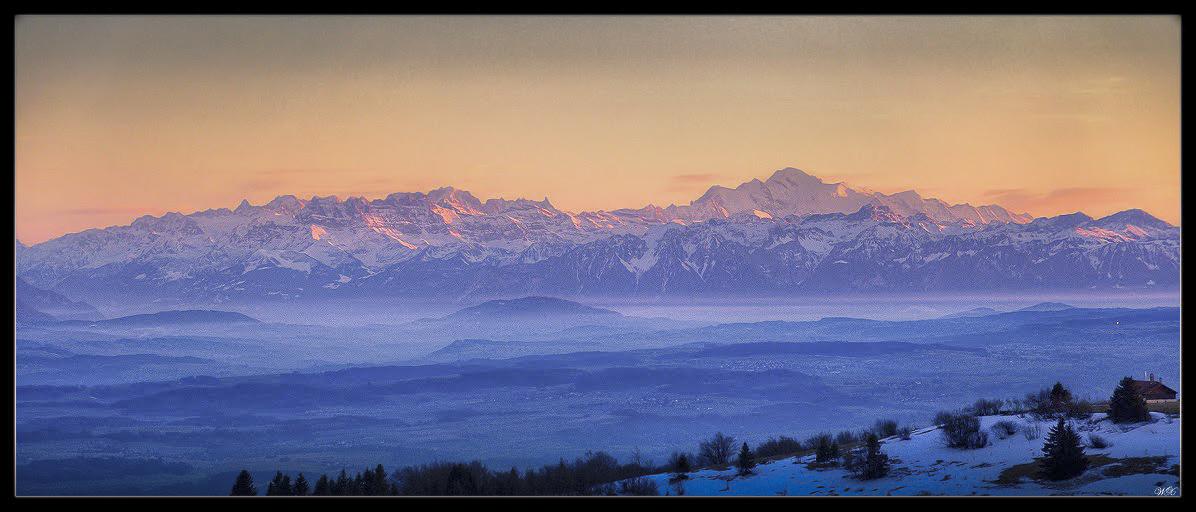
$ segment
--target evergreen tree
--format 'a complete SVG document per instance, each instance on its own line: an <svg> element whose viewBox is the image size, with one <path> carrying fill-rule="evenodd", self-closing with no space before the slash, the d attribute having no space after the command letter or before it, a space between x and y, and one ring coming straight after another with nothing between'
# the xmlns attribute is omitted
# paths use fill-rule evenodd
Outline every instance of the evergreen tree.
<svg viewBox="0 0 1196 512"><path fill-rule="evenodd" d="M383 464L378 464L370 474L368 480L370 481L369 485L370 495L381 496L389 494L389 487L387 479L387 474L382 465Z"/></svg>
<svg viewBox="0 0 1196 512"><path fill-rule="evenodd" d="M864 453L860 455L853 454L845 464L848 470L857 478L864 480L876 479L887 475L890 467L888 455L881 452L879 438L874 434L870 433L866 435Z"/></svg>
<svg viewBox="0 0 1196 512"><path fill-rule="evenodd" d="M266 496L287 496L292 495L292 491L290 477L278 471L272 481L268 483Z"/></svg>
<svg viewBox="0 0 1196 512"><path fill-rule="evenodd" d="M1052 412L1056 414L1064 414L1068 412L1074 402L1071 392L1060 382L1056 382L1049 393L1050 407Z"/></svg>
<svg viewBox="0 0 1196 512"><path fill-rule="evenodd" d="M1065 423L1064 418L1059 418L1056 426L1051 429L1042 449L1045 456L1040 463L1043 476L1051 480L1064 480L1077 476L1085 471L1088 465L1088 460L1084 453L1084 449L1078 436L1069 424Z"/></svg>
<svg viewBox="0 0 1196 512"><path fill-rule="evenodd" d="M446 495L453 496L464 496L479 495L479 490L472 473L466 465L460 463L452 464L448 477L446 489Z"/></svg>
<svg viewBox="0 0 1196 512"><path fill-rule="evenodd" d="M300 472L294 482L292 490L294 496L307 496L309 489L309 484L302 472Z"/></svg>
<svg viewBox="0 0 1196 512"><path fill-rule="evenodd" d="M515 496L520 495L520 478L518 470L513 466L507 473L502 474L498 480L498 487L497 494L507 496Z"/></svg>
<svg viewBox="0 0 1196 512"><path fill-rule="evenodd" d="M832 464L836 462L839 457L839 450L838 443L831 440L830 435L820 436L816 450L816 463L823 464Z"/></svg>
<svg viewBox="0 0 1196 512"><path fill-rule="evenodd" d="M375 495L373 472L367 467L364 472L360 474L359 494L361 495L370 496Z"/></svg>
<svg viewBox="0 0 1196 512"><path fill-rule="evenodd" d="M357 472L354 477L350 484L350 489L348 494L352 496L359 496L363 494L363 476L361 472Z"/></svg>
<svg viewBox="0 0 1196 512"><path fill-rule="evenodd" d="M328 496L333 495L331 482L327 475L328 474L322 474L315 485L312 494L315 496Z"/></svg>
<svg viewBox="0 0 1196 512"><path fill-rule="evenodd" d="M231 490L230 496L256 496L258 492L251 475L247 470L241 470L241 471L236 478L234 485Z"/></svg>
<svg viewBox="0 0 1196 512"><path fill-rule="evenodd" d="M1052 402L1059 403L1071 401L1072 396L1069 390L1060 382L1056 382L1050 392L1050 398Z"/></svg>
<svg viewBox="0 0 1196 512"><path fill-rule="evenodd" d="M674 469L675 478L680 479L688 478L688 473L692 471L692 469L687 456L683 452L677 457Z"/></svg>
<svg viewBox="0 0 1196 512"><path fill-rule="evenodd" d="M1148 421L1150 417L1145 400L1138 391L1133 379L1127 376L1122 379L1112 395L1109 405L1109 418L1116 423L1123 423Z"/></svg>
<svg viewBox="0 0 1196 512"><path fill-rule="evenodd" d="M331 485L332 495L341 496L350 495L351 487L351 482L347 474L347 471L343 468L335 481Z"/></svg>
<svg viewBox="0 0 1196 512"><path fill-rule="evenodd" d="M747 475L752 473L752 470L756 464L752 453L746 442L743 443L736 462L740 475Z"/></svg>

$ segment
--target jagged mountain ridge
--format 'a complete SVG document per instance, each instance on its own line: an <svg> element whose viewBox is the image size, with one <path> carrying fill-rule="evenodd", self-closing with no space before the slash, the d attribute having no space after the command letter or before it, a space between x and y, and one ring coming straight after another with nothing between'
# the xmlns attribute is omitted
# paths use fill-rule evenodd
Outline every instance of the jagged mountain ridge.
<svg viewBox="0 0 1196 512"><path fill-rule="evenodd" d="M876 192L854 190L842 183L824 183L821 179L794 168L786 168L777 171L765 181L754 179L733 189L720 186L711 187L703 196L685 206L672 205L661 210L651 206L638 210L616 210L615 214L648 216L666 221L700 222L744 213L773 218L831 213L852 213L869 204L887 207L901 216L925 215L927 219L939 224L972 227L992 223L1026 223L1033 219L1030 215L1013 213L997 205L984 205L977 207L966 204L951 205L937 199L927 199L912 190L889 195Z"/></svg>
<svg viewBox="0 0 1196 512"><path fill-rule="evenodd" d="M35 285L98 304L128 298L203 303L252 298L371 296L503 297L517 295L661 295L698 293L777 294L854 291L1069 289L1178 286L1179 230L1137 209L1094 220L1082 213L1035 219L994 206L951 205L910 192L891 195L860 192L787 167L765 181L753 180L734 189L715 187L687 206L575 213L558 210L548 201L490 199L483 202L467 192L445 187L428 193L397 193L377 200L282 196L266 204L142 218L127 226L93 229L17 250L17 274Z"/></svg>

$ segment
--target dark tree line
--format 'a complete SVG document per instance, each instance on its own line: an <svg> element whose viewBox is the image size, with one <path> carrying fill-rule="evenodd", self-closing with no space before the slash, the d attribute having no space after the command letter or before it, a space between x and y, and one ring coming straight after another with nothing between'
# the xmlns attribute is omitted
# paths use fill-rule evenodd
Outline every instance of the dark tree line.
<svg viewBox="0 0 1196 512"><path fill-rule="evenodd" d="M702 467L726 467L733 464L741 475L751 474L761 456L793 455L816 450L818 461L836 465L840 456L840 440L847 446L866 438L876 439L877 435L870 430L860 433L845 430L837 435L821 434L803 442L784 436L767 440L753 451L747 442L741 442L736 456L736 439L720 432L699 443L697 453L675 452L663 467L640 461L638 456L624 465L606 452L591 452L572 461L561 459L558 463L521 471L516 468L494 471L480 462L441 462L405 467L388 475L381 464L353 475L344 470L334 477L322 473L313 486L301 472L292 481L291 476L278 471L267 486L266 496L377 496L394 495L417 496L449 496L492 495L496 496L654 494L658 492L653 481L641 477L661 473L671 473L673 483L687 479L690 472ZM239 496L255 496L258 492L248 471L242 470L229 494ZM893 434L897 422L885 420L876 422L875 430L884 434Z"/></svg>
<svg viewBox="0 0 1196 512"><path fill-rule="evenodd" d="M303 473L299 473L292 483L291 476L278 471L267 485L265 496L377 496L398 495L398 488L380 463L372 470L368 468L350 477L344 468L334 479L325 474L321 475L313 487ZM258 491L251 475L247 470L241 470L229 495L236 496L256 496Z"/></svg>
<svg viewBox="0 0 1196 512"><path fill-rule="evenodd" d="M292 481L289 475L278 472L267 485L266 496L460 496L483 495L508 496L541 495L609 495L617 492L616 482L659 472L661 468L636 462L621 464L612 456L604 452L591 452L570 462L563 459L556 464L520 472L515 468L506 471L490 469L480 462L460 463L441 462L405 467L389 475L381 464L350 476L346 469L333 477L323 473L316 481L309 494L307 478L301 473ZM243 470L238 476L230 494L236 496L256 496L258 492L248 471ZM647 485L641 484L627 488L627 492L647 492Z"/></svg>
<svg viewBox="0 0 1196 512"><path fill-rule="evenodd" d="M699 443L697 453L675 452L663 467L635 459L623 465L607 452L587 452L585 456L532 469L492 470L480 462L441 462L405 467L389 475L381 464L350 476L344 468L335 478L323 473L312 486L301 472L293 479L279 471L265 488L267 496L447 496L492 495L496 496L658 494L655 482L643 476L671 472L670 485L678 485L678 494L683 493L682 481L689 478L688 473L703 467L725 468L733 463L740 475L751 475L759 457L770 457L813 454L817 466L843 466L853 477L864 480L883 477L890 471L889 457L882 452L880 438L898 436L908 438L910 427L900 427L894 420L878 420L873 427L857 432L821 433L803 441L784 436L766 439L754 450L744 441L733 461L736 439L720 432ZM1089 464L1082 443L1066 419L1088 414L1091 405L1075 399L1065 386L1060 383L1027 396L1024 402L1007 401L1014 410L1024 410L1037 417L1050 417L1058 420L1045 441L1040 465L1043 477L1054 480L1067 479L1083 473ZM977 416L999 414L1005 401L980 400L962 412L940 412L933 421L941 427L947 446L968 449L982 448L988 444L987 435L981 430ZM1109 418L1116 422L1149 421L1146 403L1129 377L1124 378L1114 392L1109 405ZM240 471L229 494L235 496L257 496L258 490L249 471Z"/></svg>

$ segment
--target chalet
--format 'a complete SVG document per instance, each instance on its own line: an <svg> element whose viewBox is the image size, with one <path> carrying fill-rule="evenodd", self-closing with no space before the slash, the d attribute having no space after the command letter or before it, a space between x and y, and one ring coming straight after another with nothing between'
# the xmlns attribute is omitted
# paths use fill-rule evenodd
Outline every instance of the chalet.
<svg viewBox="0 0 1196 512"><path fill-rule="evenodd" d="M1147 403L1169 402L1173 402L1177 400L1177 392L1166 386L1152 373L1147 375L1147 380L1134 380L1133 382L1138 391L1145 399Z"/></svg>

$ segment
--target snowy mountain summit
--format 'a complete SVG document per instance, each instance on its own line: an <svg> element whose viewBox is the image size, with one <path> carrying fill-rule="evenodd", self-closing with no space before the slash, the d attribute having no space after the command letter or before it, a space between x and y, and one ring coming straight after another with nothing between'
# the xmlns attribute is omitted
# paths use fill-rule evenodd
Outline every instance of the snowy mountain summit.
<svg viewBox="0 0 1196 512"><path fill-rule="evenodd" d="M587 212L560 211L550 201L482 199L450 186L428 192L394 193L380 199L282 196L259 206L243 201L236 207L142 217L127 225L74 233L28 247L16 242L17 275L34 286L101 307L141 300L162 305L197 305L239 301L388 296L484 298L530 295L579 296L730 294L764 296L806 293L1135 288L1175 289L1178 285L1179 229L1136 209L1096 219L1080 213L1038 219L994 205L951 204L910 191L889 195L829 183L795 168L784 168L764 180L752 180L733 188L715 186L687 205Z"/></svg>
<svg viewBox="0 0 1196 512"><path fill-rule="evenodd" d="M1023 224L1033 219L1029 215L1012 213L999 206L991 205L976 207L966 204L950 205L937 199L925 199L912 190L890 195L874 192L863 192L852 189L841 183L825 183L819 178L796 168L789 167L777 171L764 182L757 179L742 184L733 189L715 186L688 206L665 208L665 218L692 221L700 221L746 213L774 218L815 214L856 212L866 205L883 206L904 217L921 216L939 224L958 224L972 226L993 223L1014 223Z"/></svg>

